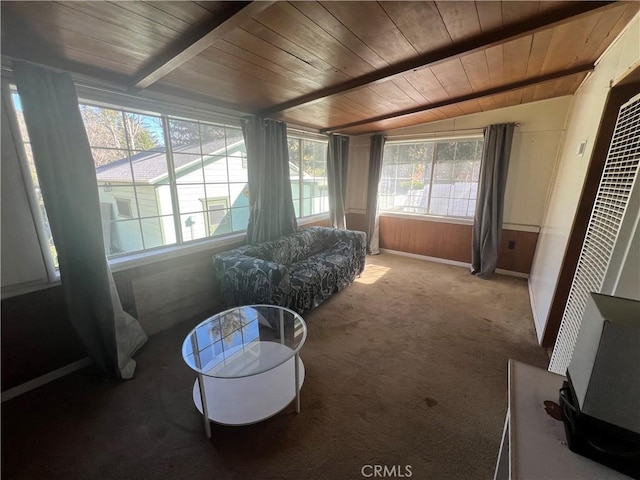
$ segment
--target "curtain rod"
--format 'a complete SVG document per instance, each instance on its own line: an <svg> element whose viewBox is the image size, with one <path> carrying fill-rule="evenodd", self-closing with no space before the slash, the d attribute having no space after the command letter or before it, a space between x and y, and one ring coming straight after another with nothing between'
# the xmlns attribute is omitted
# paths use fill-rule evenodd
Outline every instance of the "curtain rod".
<svg viewBox="0 0 640 480"><path fill-rule="evenodd" d="M387 138L391 139L395 138L412 137L430 135L450 134L455 134L459 132L481 132L485 127L477 127L475 128L453 129L436 131L424 132L419 132L407 134L393 135L387 135ZM515 127L521 127L522 123L518 122L514 123Z"/></svg>

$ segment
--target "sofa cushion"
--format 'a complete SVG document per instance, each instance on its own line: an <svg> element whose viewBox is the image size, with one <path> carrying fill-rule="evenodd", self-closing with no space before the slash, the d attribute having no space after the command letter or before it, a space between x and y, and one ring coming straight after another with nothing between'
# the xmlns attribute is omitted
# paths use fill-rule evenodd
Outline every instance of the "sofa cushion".
<svg viewBox="0 0 640 480"><path fill-rule="evenodd" d="M269 260L286 265L292 264L305 259L310 256L325 249L325 232L319 229L310 228L301 230L291 234L285 235L273 241L263 244L263 248L269 257Z"/></svg>

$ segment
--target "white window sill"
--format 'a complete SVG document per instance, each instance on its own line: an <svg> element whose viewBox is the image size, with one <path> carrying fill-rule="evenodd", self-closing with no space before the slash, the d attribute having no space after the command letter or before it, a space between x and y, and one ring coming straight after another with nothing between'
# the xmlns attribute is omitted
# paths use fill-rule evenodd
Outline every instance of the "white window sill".
<svg viewBox="0 0 640 480"><path fill-rule="evenodd" d="M118 272L172 258L176 258L187 255L204 251L223 248L233 246L245 240L246 236L245 231L240 233L233 234L220 239L204 239L200 241L190 242L186 244L163 247L149 251L136 253L110 259L109 262L112 272Z"/></svg>
<svg viewBox="0 0 640 480"><path fill-rule="evenodd" d="M381 212L379 216L398 218L403 218L407 219L424 221L444 223L467 225L473 225L473 218L450 217L420 214L393 212Z"/></svg>
<svg viewBox="0 0 640 480"><path fill-rule="evenodd" d="M473 225L474 221L472 218L449 217L420 214L388 212L381 212L380 216L424 221L444 223L466 225ZM521 224L503 223L503 229L508 230L536 233L540 233L540 226L534 225Z"/></svg>
<svg viewBox="0 0 640 480"><path fill-rule="evenodd" d="M321 213L323 214L318 214L310 216L298 218L297 222L299 226L302 226L310 224L329 219L329 214L327 213Z"/></svg>

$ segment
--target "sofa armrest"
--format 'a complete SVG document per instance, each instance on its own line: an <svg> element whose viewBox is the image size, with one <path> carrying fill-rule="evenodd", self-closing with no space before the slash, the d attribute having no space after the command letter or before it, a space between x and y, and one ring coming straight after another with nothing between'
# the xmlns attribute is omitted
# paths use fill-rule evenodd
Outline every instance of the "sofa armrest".
<svg viewBox="0 0 640 480"><path fill-rule="evenodd" d="M229 307L240 305L268 303L273 304L280 304L285 301L291 289L288 269L285 265L244 254L243 247L238 249L220 253L213 256L213 263L217 281L224 304Z"/></svg>
<svg viewBox="0 0 640 480"><path fill-rule="evenodd" d="M353 230L335 229L333 231L335 242L348 246L350 252L358 262L358 274L362 273L365 267L366 252L367 248L366 236L365 232Z"/></svg>

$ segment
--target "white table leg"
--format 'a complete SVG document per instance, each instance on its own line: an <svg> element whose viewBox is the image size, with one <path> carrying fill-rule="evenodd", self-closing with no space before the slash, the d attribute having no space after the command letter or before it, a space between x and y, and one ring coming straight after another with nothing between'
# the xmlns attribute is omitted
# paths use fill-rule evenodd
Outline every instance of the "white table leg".
<svg viewBox="0 0 640 480"><path fill-rule="evenodd" d="M201 399L202 405L202 409L204 421L204 428L206 437L210 439L212 435L211 430L210 420L209 419L208 408L206 400L206 394L204 386L204 378L202 374L198 374L198 381Z"/></svg>
<svg viewBox="0 0 640 480"><path fill-rule="evenodd" d="M295 397L296 409L296 413L300 413L300 397L299 374L299 356L296 352L295 359L295 366L294 370L295 380Z"/></svg>

